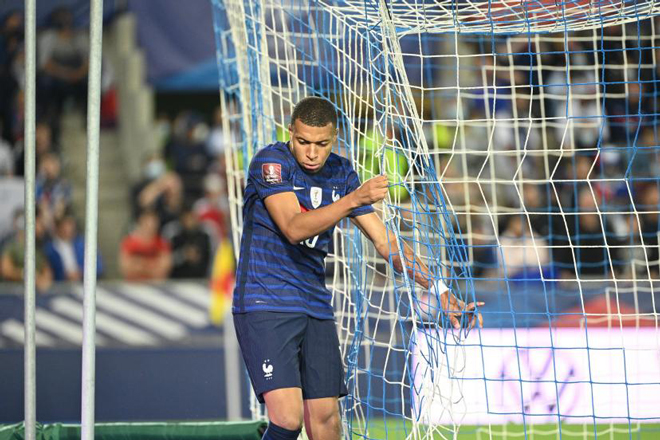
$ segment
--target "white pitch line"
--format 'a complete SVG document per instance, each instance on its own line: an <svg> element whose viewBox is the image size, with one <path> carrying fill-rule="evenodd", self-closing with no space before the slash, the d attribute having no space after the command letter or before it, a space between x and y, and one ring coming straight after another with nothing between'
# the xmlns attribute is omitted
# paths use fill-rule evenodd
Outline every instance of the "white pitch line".
<svg viewBox="0 0 660 440"><path fill-rule="evenodd" d="M173 339L179 339L186 334L186 328L177 321L159 315L130 302L120 298L112 292L98 286L97 291L97 309L103 309L111 312L125 319L132 321L150 329L166 338Z"/></svg>
<svg viewBox="0 0 660 440"><path fill-rule="evenodd" d="M168 289L172 291L176 295L198 305L200 307L205 310L209 310L211 303L211 292L209 287L204 287L196 283L172 283L168 285Z"/></svg>
<svg viewBox="0 0 660 440"><path fill-rule="evenodd" d="M97 329L111 336L116 339L128 344L139 345L154 345L158 340L148 333L132 325L115 318L104 313L97 312L96 317L96 325ZM51 305L53 310L65 315L82 323L83 315L82 304L69 298L64 297L52 300Z"/></svg>
<svg viewBox="0 0 660 440"><path fill-rule="evenodd" d="M0 334L15 341L20 344L24 344L24 327L22 323L14 319L10 319L0 324ZM56 342L54 338L38 330L37 329L35 336L36 344L40 346L55 346Z"/></svg>
<svg viewBox="0 0 660 440"><path fill-rule="evenodd" d="M185 322L189 325L200 328L209 325L208 313L203 312L196 308L191 306L152 286L135 284L123 284L121 287L122 292L126 293L133 300L145 305L164 312L171 316L175 317L179 320Z"/></svg>

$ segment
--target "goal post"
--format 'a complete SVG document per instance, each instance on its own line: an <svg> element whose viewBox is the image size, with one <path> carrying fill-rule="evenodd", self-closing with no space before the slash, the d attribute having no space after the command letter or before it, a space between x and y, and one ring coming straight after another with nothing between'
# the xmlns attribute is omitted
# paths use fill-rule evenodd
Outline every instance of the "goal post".
<svg viewBox="0 0 660 440"><path fill-rule="evenodd" d="M660 368L657 294L660 196L658 136L658 5L654 2L576 1L471 2L380 0L213 0L214 17L234 244L237 253L241 231L242 190L249 161L255 151L278 139L285 139L292 108L302 96L321 95L335 103L339 116L338 154L349 158L362 180L379 173L387 174L391 188L385 201L375 207L399 243L404 241L426 260L436 279L444 281L464 302L483 301L484 329L451 331L432 292L428 295L383 259L350 222L342 221L336 230L332 252L328 257L328 286L331 290L350 395L342 401L344 433L365 438L474 438L550 436L575 439L656 432L660 421ZM253 401L254 416L261 415L259 404Z"/></svg>

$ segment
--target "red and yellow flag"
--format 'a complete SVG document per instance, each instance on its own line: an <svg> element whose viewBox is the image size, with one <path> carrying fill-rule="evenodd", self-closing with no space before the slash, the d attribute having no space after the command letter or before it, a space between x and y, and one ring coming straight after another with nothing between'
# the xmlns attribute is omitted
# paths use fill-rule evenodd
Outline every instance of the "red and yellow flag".
<svg viewBox="0 0 660 440"><path fill-rule="evenodd" d="M229 239L224 239L218 247L213 264L211 280L211 289L212 295L210 309L210 319L213 324L220 325L231 307L232 297L235 281L235 263L232 244Z"/></svg>

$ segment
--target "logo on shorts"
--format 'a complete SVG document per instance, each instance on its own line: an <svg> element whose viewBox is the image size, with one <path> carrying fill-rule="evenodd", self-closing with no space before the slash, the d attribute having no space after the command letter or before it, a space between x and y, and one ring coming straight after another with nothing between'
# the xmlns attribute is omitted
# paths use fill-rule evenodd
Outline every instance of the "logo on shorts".
<svg viewBox="0 0 660 440"><path fill-rule="evenodd" d="M266 183L271 184L275 184L282 183L281 170L281 165L276 163L266 163L262 165L262 176Z"/></svg>
<svg viewBox="0 0 660 440"><path fill-rule="evenodd" d="M264 377L268 380L272 379L273 374L273 370L274 368L269 359L267 359L263 362L262 367L262 369L264 373Z"/></svg>

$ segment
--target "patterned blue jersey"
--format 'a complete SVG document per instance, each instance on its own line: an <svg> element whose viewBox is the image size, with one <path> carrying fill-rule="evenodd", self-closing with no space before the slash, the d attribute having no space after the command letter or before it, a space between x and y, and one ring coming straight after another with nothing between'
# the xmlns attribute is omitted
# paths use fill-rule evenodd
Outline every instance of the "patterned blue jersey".
<svg viewBox="0 0 660 440"><path fill-rule="evenodd" d="M332 237L334 227L295 245L291 244L277 226L265 207L264 200L269 196L283 192L294 192L303 211L328 205L358 188L360 184L359 178L347 159L331 153L322 169L314 174L308 174L302 169L289 149L288 143L278 142L264 148L257 153L251 162L245 191L243 212L244 226L233 300L233 313L242 313L254 311L302 312L320 319L333 318L331 295L325 285L325 260ZM373 212L372 206L364 206L353 210L349 216L353 217Z"/></svg>

